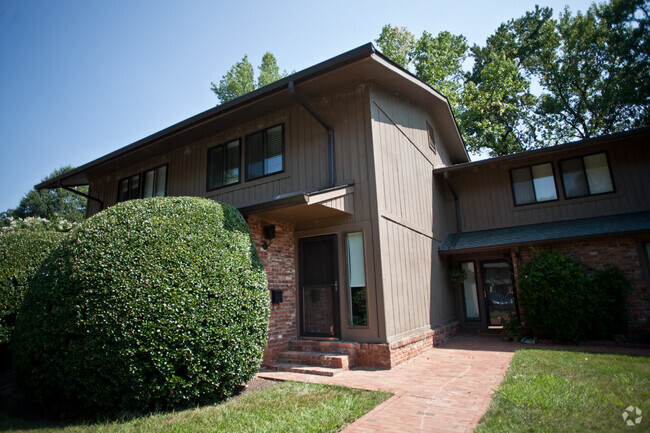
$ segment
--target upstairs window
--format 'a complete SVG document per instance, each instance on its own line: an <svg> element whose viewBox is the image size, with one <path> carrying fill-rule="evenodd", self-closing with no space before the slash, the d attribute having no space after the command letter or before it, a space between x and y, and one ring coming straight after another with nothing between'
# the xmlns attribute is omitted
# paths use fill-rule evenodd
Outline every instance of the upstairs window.
<svg viewBox="0 0 650 433"><path fill-rule="evenodd" d="M437 150L435 140L435 133L433 128L427 121L426 126L427 124L428 142L429 146L431 150L435 153L437 153Z"/></svg>
<svg viewBox="0 0 650 433"><path fill-rule="evenodd" d="M118 182L118 202L121 202L133 199L140 198L140 174L137 174L130 177L123 179Z"/></svg>
<svg viewBox="0 0 650 433"><path fill-rule="evenodd" d="M240 179L240 140L238 139L208 149L207 184L207 190L211 190L225 186L239 183Z"/></svg>
<svg viewBox="0 0 650 433"><path fill-rule="evenodd" d="M166 192L166 183L167 165L164 165L145 172L143 176L144 178L142 196L144 198L160 196L165 196Z"/></svg>
<svg viewBox="0 0 650 433"><path fill-rule="evenodd" d="M548 201L557 200L557 193L552 163L545 163L511 170L511 179L514 199L516 205L521 205Z"/></svg>
<svg viewBox="0 0 650 433"><path fill-rule="evenodd" d="M285 148L284 137L284 125L278 125L250 135L246 137L246 180L250 180L272 174L284 171L284 152Z"/></svg>
<svg viewBox="0 0 650 433"><path fill-rule="evenodd" d="M605 153L601 153L592 155L564 160L560 162L565 198L573 198L606 193L615 191L609 168L607 157Z"/></svg>

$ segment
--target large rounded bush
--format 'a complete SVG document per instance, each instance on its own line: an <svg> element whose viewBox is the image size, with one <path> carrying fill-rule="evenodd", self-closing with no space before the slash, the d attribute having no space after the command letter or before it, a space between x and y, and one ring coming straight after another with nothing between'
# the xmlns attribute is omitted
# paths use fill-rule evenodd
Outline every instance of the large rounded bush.
<svg viewBox="0 0 650 433"><path fill-rule="evenodd" d="M94 216L75 228L52 254L32 281L16 324L14 360L18 373L32 391L36 400L52 411L69 416L118 416L127 413L166 409L214 401L229 396L237 385L249 380L258 369L267 337L269 302L265 272L250 237L246 223L236 209L213 201L197 198L152 198L121 203Z"/></svg>
<svg viewBox="0 0 650 433"><path fill-rule="evenodd" d="M54 231L14 231L0 234L0 346L4 346L11 340L16 316L22 302L27 285L49 253L61 240L66 234Z"/></svg>

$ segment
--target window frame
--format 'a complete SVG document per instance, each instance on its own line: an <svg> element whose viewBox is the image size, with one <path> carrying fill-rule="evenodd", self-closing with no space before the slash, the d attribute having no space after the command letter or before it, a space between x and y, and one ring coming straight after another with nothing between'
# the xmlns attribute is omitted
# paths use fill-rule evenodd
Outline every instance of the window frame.
<svg viewBox="0 0 650 433"><path fill-rule="evenodd" d="M428 144L430 149L436 154L438 153L437 149L437 145L435 139L435 130L429 121L426 121L427 132Z"/></svg>
<svg viewBox="0 0 650 433"><path fill-rule="evenodd" d="M257 180L263 178L284 173L286 170L286 140L285 123L279 123L267 127L246 135L244 140L243 159L245 171L244 176L244 181L247 182ZM260 176L250 177L249 172L249 141L250 137L261 133L263 137L263 150L266 151L267 139L267 131L279 126L281 127L282 147L282 169L271 173L263 174ZM263 164L266 158L262 159Z"/></svg>
<svg viewBox="0 0 650 433"><path fill-rule="evenodd" d="M361 329L370 329L370 309L368 283L368 267L366 257L366 237L363 229L358 230L344 231L343 236L344 241L343 244L345 263L344 269L345 269L346 292L345 297L347 306L346 311L347 315L346 328ZM366 324L362 325L357 325L353 324L352 297L352 288L350 278L350 258L348 242L348 236L351 234L357 234L357 233L361 234L362 244L362 250L364 266L364 274L365 284L364 288L365 292Z"/></svg>
<svg viewBox="0 0 650 433"><path fill-rule="evenodd" d="M242 157L243 149L241 136L233 139L229 140L211 147L207 149L206 162L206 192L214 191L220 189L240 184L242 183L242 163L244 158ZM224 156L225 156L225 151L226 145L236 141L239 147L238 156L239 169L237 182L235 182L211 188L209 183L210 177L210 153L215 149L222 146L222 152ZM225 157L224 157L223 161L225 165Z"/></svg>
<svg viewBox="0 0 650 433"><path fill-rule="evenodd" d="M610 160L607 150L592 153L558 160L558 168L562 184L562 192L565 199L570 200L598 196L606 194L611 194L617 192ZM585 170L584 158L600 154L604 154L607 164L607 166L612 187L611 191L596 193L591 193L591 191L587 194L578 196L568 197L566 189L566 185L564 179L564 174L562 168L562 162L577 159L581 161L582 170L584 174L588 190L590 190L589 181L586 168Z"/></svg>
<svg viewBox="0 0 650 433"><path fill-rule="evenodd" d="M117 198L116 203L119 203L139 198L141 197L143 186L142 177L142 173L137 173L127 176L118 180L117 191ZM128 180L128 184L129 198L120 201L121 193L121 185L124 180ZM132 179L137 176L138 178L139 185L138 189L138 193L137 197L129 197L132 189L131 185Z"/></svg>
<svg viewBox="0 0 650 433"><path fill-rule="evenodd" d="M167 192L169 168L169 164L166 163L141 172L135 173L129 176L127 176L118 180L117 190L117 198L116 203L124 202L135 199L139 199L143 198L144 194L145 174L151 171L154 171L154 186L156 182L156 170L165 167L165 174L164 195L162 196L167 196ZM130 186L131 180L134 176L139 176L139 192L137 197L129 197L128 199L120 201L120 193L121 189L120 186L122 182L128 178ZM129 185L129 190L131 189Z"/></svg>
<svg viewBox="0 0 650 433"><path fill-rule="evenodd" d="M509 171L511 191L514 207L536 205L555 202L560 200L560 196L556 179L556 171L552 160L545 162L512 168ZM532 169L534 167L543 165L547 165L547 164L551 166L551 171L553 175L553 180L555 192L555 199L538 201L535 186ZM535 200L531 202L518 204L514 186L513 171L522 169L527 168L529 171L533 193Z"/></svg>

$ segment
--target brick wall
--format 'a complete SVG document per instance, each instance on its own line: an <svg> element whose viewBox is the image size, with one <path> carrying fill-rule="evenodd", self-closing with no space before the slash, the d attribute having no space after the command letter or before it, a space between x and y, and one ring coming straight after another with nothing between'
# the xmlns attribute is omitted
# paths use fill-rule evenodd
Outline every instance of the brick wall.
<svg viewBox="0 0 650 433"><path fill-rule="evenodd" d="M252 238L265 268L267 275L269 291L273 289L282 291L283 302L279 304L271 304L271 311L269 325L268 343L265 349L262 364L267 365L273 361L279 353L288 349L290 341L296 338L297 334L296 314L297 310L295 272L296 267L294 241L294 230L291 225L283 222L264 220L250 216L247 220ZM263 249L264 237L264 226L274 224L276 238L272 240L270 247L266 250Z"/></svg>
<svg viewBox="0 0 650 433"><path fill-rule="evenodd" d="M639 256L635 240L631 238L612 238L550 245L534 248L537 250L554 249L582 262L593 269L601 270L610 266L617 266L630 284L632 290L628 297L628 312L631 320L641 320L650 317L650 300L642 271L641 262L643 258ZM524 262L530 260L533 249L527 248L521 250L521 256Z"/></svg>
<svg viewBox="0 0 650 433"><path fill-rule="evenodd" d="M449 324L442 326L436 328L417 335L408 337L390 344L373 344L359 343L356 351L357 357L356 361L358 366L390 369L404 362L421 354L430 348L438 345L448 340L459 333L459 322L456 321Z"/></svg>

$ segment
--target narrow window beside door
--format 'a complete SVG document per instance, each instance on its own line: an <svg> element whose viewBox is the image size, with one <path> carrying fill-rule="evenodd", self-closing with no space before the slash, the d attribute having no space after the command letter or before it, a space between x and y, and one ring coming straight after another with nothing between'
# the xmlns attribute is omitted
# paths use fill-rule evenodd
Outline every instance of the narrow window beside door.
<svg viewBox="0 0 650 433"><path fill-rule="evenodd" d="M471 321L480 319L479 307L477 289L476 276L474 264L471 260L470 262L462 262L461 267L465 272L467 276L464 282L462 283L463 287L463 295L465 306L465 316L466 320Z"/></svg>
<svg viewBox="0 0 650 433"><path fill-rule="evenodd" d="M350 326L368 326L367 307L367 297L365 267L363 237L362 232L348 233L346 237L347 253L347 264L349 289L348 298L349 310L348 314L349 318L348 322Z"/></svg>

